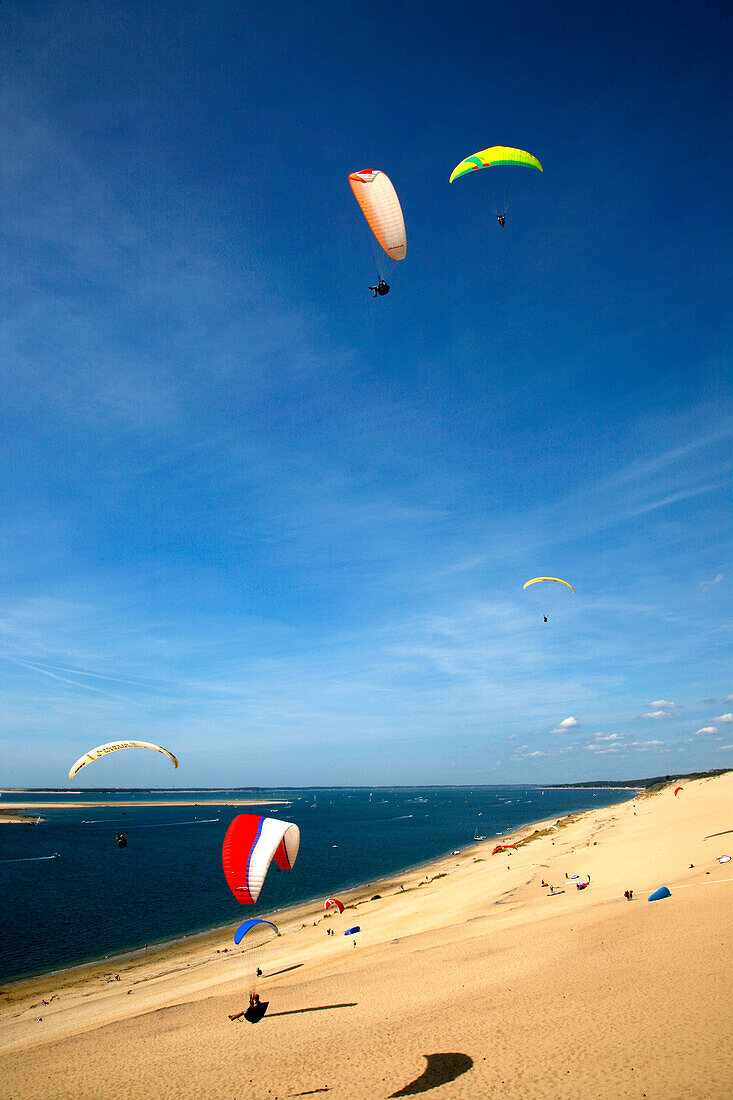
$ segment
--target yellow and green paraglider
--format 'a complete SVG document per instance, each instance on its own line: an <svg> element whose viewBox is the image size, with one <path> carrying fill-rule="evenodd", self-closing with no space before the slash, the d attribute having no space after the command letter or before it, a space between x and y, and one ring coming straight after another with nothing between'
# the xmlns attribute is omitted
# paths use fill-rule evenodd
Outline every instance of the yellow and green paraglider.
<svg viewBox="0 0 733 1100"><path fill-rule="evenodd" d="M537 158L533 154L517 148L502 146L493 146L476 153L464 159L456 166L451 174L449 182L452 183L456 179L471 172L485 168L524 167L543 172L542 166ZM495 202L497 220L500 226L504 228L508 203L506 191L501 209Z"/></svg>

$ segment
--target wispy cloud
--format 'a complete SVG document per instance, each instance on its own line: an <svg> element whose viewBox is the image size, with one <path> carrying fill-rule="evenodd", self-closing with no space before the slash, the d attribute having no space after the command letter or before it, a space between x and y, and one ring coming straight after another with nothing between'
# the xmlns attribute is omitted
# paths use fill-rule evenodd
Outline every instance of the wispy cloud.
<svg viewBox="0 0 733 1100"><path fill-rule="evenodd" d="M724 580L724 574L720 573L715 576L715 578L709 581L703 581L699 582L699 586L702 591L707 592L713 587L718 585Z"/></svg>
<svg viewBox="0 0 733 1100"><path fill-rule="evenodd" d="M706 726L694 731L694 735L698 735L715 734L718 732L718 728L715 726Z"/></svg>

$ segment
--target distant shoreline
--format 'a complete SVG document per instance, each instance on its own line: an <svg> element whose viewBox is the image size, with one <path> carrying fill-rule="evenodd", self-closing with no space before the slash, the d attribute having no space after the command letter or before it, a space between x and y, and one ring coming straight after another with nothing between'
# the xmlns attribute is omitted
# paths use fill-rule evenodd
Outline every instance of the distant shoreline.
<svg viewBox="0 0 733 1100"><path fill-rule="evenodd" d="M135 800L112 800L41 802L24 801L20 802L0 802L0 823L14 822L23 819L21 815L7 814L6 810L15 811L65 809L151 807L198 807L288 805L290 800L280 799L233 799L197 801L192 799L168 800L157 799Z"/></svg>
<svg viewBox="0 0 733 1100"><path fill-rule="evenodd" d="M37 815L32 815L20 813L7 813L3 810L0 814L0 824L33 824L37 823L38 819Z"/></svg>

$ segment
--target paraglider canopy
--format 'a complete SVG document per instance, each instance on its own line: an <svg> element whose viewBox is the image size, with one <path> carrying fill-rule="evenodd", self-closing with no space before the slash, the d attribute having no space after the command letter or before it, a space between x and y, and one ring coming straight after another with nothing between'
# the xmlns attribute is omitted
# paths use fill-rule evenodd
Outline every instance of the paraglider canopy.
<svg viewBox="0 0 733 1100"><path fill-rule="evenodd" d="M177 769L179 765L178 759L168 750L156 744L135 740L116 741L100 745L87 752L75 762L69 772L70 781L84 767L88 764L107 754L129 748L141 748L156 751L168 757Z"/></svg>
<svg viewBox="0 0 733 1100"><path fill-rule="evenodd" d="M675 789L674 794L676 796L677 796L679 792L683 790L684 789L680 786L679 786Z"/></svg>
<svg viewBox="0 0 733 1100"><path fill-rule="evenodd" d="M541 582L555 582L567 586L574 594L574 589L570 583L559 578L553 577L536 577L524 583L523 588L525 589L532 585Z"/></svg>
<svg viewBox="0 0 733 1100"><path fill-rule="evenodd" d="M222 864L229 887L240 904L254 904L259 896L266 874L272 860L283 870L290 870L295 863L299 849L300 833L298 825L273 818L247 814L242 814L235 817L227 830L222 847Z"/></svg>
<svg viewBox="0 0 733 1100"><path fill-rule="evenodd" d="M385 252L396 262L406 257L406 233L403 213L394 186L389 178L384 172L376 170L363 170L349 174L349 182L353 192L375 237Z"/></svg>
<svg viewBox="0 0 733 1100"><path fill-rule="evenodd" d="M649 896L648 901L651 902L663 899L671 896L670 890L665 886L660 888L655 891Z"/></svg>
<svg viewBox="0 0 733 1100"><path fill-rule="evenodd" d="M357 933L360 931L360 926L354 926L344 931L344 935L349 935Z"/></svg>
<svg viewBox="0 0 733 1100"><path fill-rule="evenodd" d="M245 936L258 926L264 926L257 931L266 933L268 928L273 930L274 934L278 934L278 928L274 923L260 918L251 918L244 921L237 929L234 935L234 941L237 945L241 943Z"/></svg>
<svg viewBox="0 0 733 1100"><path fill-rule="evenodd" d="M510 165L527 167L543 172L542 167L538 159L531 154L522 150L511 147L499 146L493 146L478 152L463 160L456 166L451 174L449 182L453 181L461 176L478 169Z"/></svg>
<svg viewBox="0 0 733 1100"><path fill-rule="evenodd" d="M344 909L344 905L339 899L333 898L328 898L324 903L324 910L327 910L331 907L336 907L339 913L343 913Z"/></svg>

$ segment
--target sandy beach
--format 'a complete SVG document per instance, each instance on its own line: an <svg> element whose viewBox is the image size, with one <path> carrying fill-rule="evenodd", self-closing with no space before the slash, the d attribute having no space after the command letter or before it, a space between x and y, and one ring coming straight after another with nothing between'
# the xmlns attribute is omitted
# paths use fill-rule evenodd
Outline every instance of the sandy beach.
<svg viewBox="0 0 733 1100"><path fill-rule="evenodd" d="M324 1094L339 1100L430 1094L438 1098L720 1098L733 1096L733 994L730 935L733 919L733 862L720 864L716 858L733 850L733 773L648 795L640 795L623 804L526 828L501 843L518 843L518 850L492 855L493 839L403 876L342 895L348 907L341 917L325 916L319 903L279 915L280 937L262 949L259 992L269 1011L258 1026L228 1018L247 1007L249 960L226 930L151 953L11 985L0 996L0 1048L4 1096L17 1100L36 1098L278 1098ZM671 897L649 904L646 897L659 886L668 886ZM343 937L345 927L360 925L358 937Z"/></svg>

